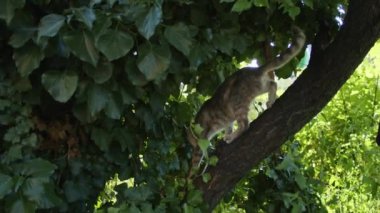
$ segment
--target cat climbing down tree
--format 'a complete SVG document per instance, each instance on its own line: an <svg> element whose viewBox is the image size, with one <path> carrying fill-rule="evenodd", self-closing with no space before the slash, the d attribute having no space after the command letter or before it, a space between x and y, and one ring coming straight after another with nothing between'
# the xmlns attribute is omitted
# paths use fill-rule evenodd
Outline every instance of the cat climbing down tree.
<svg viewBox="0 0 380 213"><path fill-rule="evenodd" d="M216 90L213 96L204 103L196 115L195 120L195 124L199 124L203 129L199 137L205 139L209 140L220 131L225 130L225 134L224 139L227 143L231 143L235 138L248 128L248 113L251 102L258 96L264 93L268 92L268 96L267 107L270 107L275 101L276 97L277 85L273 78L270 77L268 73L282 67L298 54L303 47L306 39L302 30L294 26L292 28L293 34L292 43L288 49L287 49L277 57L262 66L256 68L248 67L243 68L237 71L226 79ZM201 154L195 136L189 132L188 139L193 147L193 153L192 166L199 164ZM237 120L238 129L233 132L233 123Z"/></svg>

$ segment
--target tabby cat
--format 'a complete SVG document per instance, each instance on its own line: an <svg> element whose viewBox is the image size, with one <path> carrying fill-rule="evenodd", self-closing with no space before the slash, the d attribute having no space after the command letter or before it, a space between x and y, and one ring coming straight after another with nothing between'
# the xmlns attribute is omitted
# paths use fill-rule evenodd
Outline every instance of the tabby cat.
<svg viewBox="0 0 380 213"><path fill-rule="evenodd" d="M232 142L239 135L248 128L249 123L247 117L250 105L254 98L264 93L268 92L268 97L267 108L272 105L277 97L276 95L277 85L273 78L268 74L271 72L285 65L300 52L304 45L305 41L305 36L302 30L295 26L291 28L293 33L292 43L290 47L277 57L262 66L257 68L247 67L240 69L226 79L216 90L213 96L204 103L195 117L195 124L199 124L203 129L200 137L209 140L220 131L225 130L224 140L228 143ZM189 137L189 141L193 147L193 158L200 153L195 137ZM237 120L238 128L234 133L232 127ZM200 160L199 158L191 160L195 163Z"/></svg>

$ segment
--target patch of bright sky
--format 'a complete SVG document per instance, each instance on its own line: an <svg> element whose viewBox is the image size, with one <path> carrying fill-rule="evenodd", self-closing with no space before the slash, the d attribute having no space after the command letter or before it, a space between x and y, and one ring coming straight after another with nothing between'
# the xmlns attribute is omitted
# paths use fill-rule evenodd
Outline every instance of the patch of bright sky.
<svg viewBox="0 0 380 213"><path fill-rule="evenodd" d="M335 19L340 27L341 26L343 25L343 18L346 12L343 6L342 5L338 5L337 9L339 14L339 16L335 17Z"/></svg>

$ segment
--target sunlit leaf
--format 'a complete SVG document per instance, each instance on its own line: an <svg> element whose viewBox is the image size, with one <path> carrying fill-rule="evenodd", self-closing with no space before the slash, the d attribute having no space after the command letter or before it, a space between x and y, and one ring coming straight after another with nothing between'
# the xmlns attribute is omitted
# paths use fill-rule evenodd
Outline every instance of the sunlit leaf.
<svg viewBox="0 0 380 213"><path fill-rule="evenodd" d="M204 173L206 174L202 174L202 180L204 183L208 183L211 179L211 177L210 173Z"/></svg>
<svg viewBox="0 0 380 213"><path fill-rule="evenodd" d="M207 150L210 145L210 141L206 139L199 139L198 142L198 144L203 153L207 153Z"/></svg>
<svg viewBox="0 0 380 213"><path fill-rule="evenodd" d="M218 161L218 157L216 156L211 156L209 159L209 163L211 166L215 166L216 165Z"/></svg>

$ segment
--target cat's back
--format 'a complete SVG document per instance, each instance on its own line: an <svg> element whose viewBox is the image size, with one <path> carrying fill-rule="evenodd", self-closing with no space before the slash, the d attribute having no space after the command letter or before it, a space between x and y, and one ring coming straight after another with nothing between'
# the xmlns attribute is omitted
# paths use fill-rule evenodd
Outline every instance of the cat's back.
<svg viewBox="0 0 380 213"><path fill-rule="evenodd" d="M262 75L258 72L257 68L249 67L244 67L233 73L233 74L226 78L224 82L220 85L218 87L215 92L213 97L214 97L219 100L224 100L233 92L238 91L241 86L246 85L251 85L255 83L256 82L252 82L255 78L256 80L259 75Z"/></svg>

